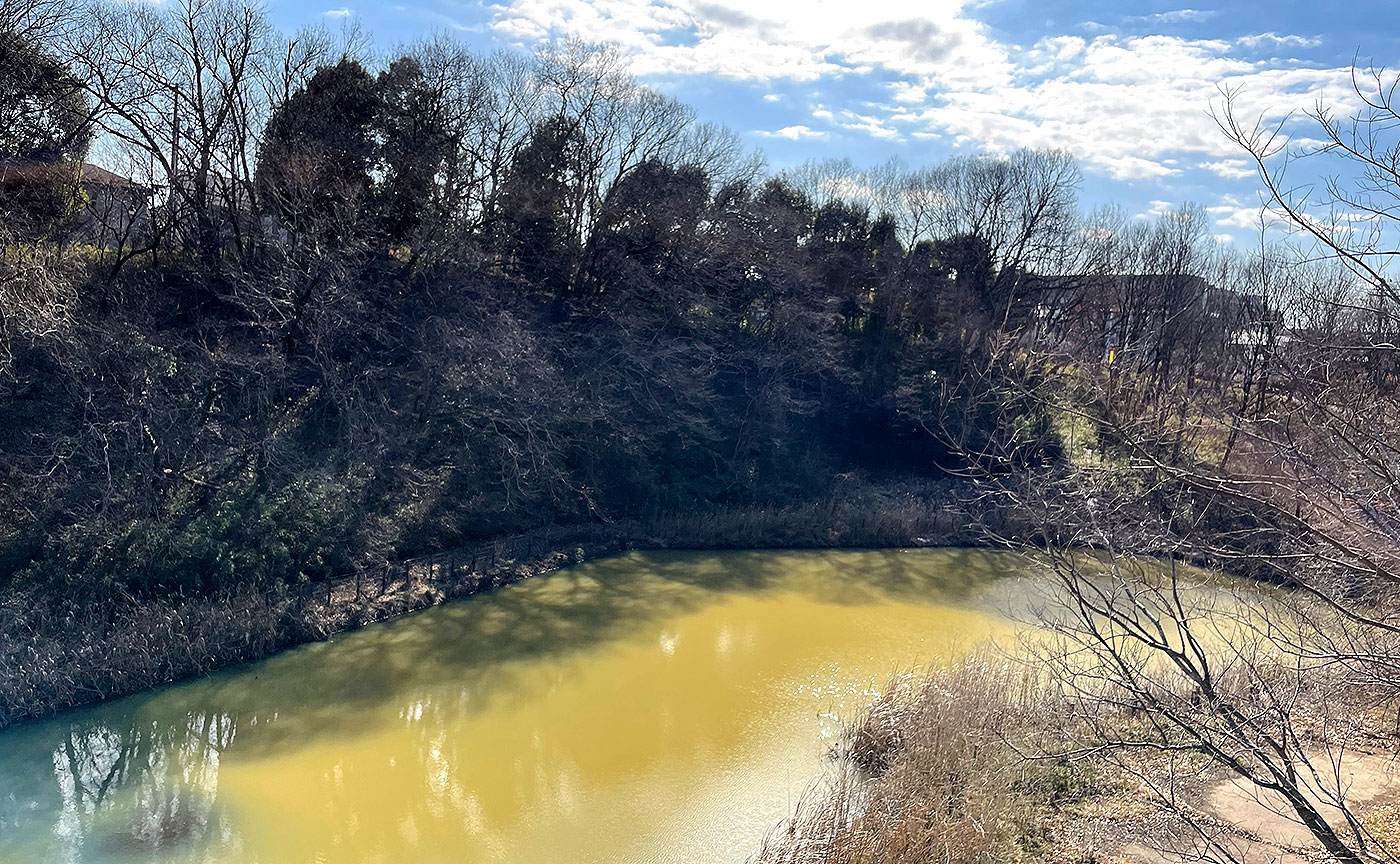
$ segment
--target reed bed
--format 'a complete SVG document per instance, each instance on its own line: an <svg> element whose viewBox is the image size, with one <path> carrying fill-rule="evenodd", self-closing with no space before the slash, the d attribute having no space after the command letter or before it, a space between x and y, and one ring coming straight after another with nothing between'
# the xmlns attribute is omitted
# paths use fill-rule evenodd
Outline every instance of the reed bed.
<svg viewBox="0 0 1400 864"><path fill-rule="evenodd" d="M1017 743L1058 709L1051 689L1028 666L981 654L947 669L937 669L920 678L897 680L848 734L838 756L844 768L826 791L806 798L791 821L768 837L756 859L757 864L873 864L877 862L1006 862L1038 857L1045 848L1044 817L1048 808L1085 794L1090 779L1065 762L1024 758Z"/></svg>

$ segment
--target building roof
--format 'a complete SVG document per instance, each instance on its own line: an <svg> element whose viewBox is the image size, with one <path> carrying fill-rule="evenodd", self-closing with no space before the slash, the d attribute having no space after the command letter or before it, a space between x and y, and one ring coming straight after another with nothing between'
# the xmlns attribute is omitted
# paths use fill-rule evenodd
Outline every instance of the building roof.
<svg viewBox="0 0 1400 864"><path fill-rule="evenodd" d="M9 159L0 161L0 177L10 176L39 178L46 176L53 176L60 172L76 172L78 178L83 184L88 185L127 189L135 191L149 191L149 187L116 173L91 163L51 162L37 160Z"/></svg>
<svg viewBox="0 0 1400 864"><path fill-rule="evenodd" d="M120 175L96 165L84 162L80 167L80 179L85 183L93 183L101 185L120 187L130 187L143 189L148 188L134 181L127 177Z"/></svg>

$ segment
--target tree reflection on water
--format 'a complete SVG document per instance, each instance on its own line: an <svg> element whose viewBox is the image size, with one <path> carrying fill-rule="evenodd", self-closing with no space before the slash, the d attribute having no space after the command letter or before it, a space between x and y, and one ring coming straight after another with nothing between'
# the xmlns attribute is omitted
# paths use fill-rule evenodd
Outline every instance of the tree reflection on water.
<svg viewBox="0 0 1400 864"><path fill-rule="evenodd" d="M0 860L42 862L314 860L323 847L299 848L298 832L378 850L453 848L465 839L505 854L523 813L540 804L567 813L582 796L617 788L620 778L681 769L693 773L735 771L735 738L763 735L773 707L744 692L727 704L728 675L764 680L806 668L821 645L844 644L848 611L902 604L929 609L984 608L986 587L1025 565L1009 556L960 550L828 553L675 553L621 556L281 655L266 662L10 730L0 737ZM577 675L593 648L617 642L647 646L627 688L547 703L550 712L606 712L611 749L599 746L597 729L563 718L538 716L540 693L553 693ZM699 610L777 589L829 611L817 621L714 619L680 643L671 623ZM658 824L677 801L631 801ZM921 612L919 620L956 629L966 619ZM484 727L464 724L485 712L510 719ZM248 806L256 806L257 831L250 835ZM798 677L781 686L805 687Z"/></svg>

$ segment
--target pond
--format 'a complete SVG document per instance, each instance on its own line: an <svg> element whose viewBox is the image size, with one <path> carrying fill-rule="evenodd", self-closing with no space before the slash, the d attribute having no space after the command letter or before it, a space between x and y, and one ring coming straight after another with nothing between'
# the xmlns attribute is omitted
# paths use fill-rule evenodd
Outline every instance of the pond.
<svg viewBox="0 0 1400 864"><path fill-rule="evenodd" d="M1014 628L1004 613L1034 592L1023 560L1012 553L964 550L635 553L593 562L279 655L271 660L0 732L0 861L252 864L446 862L740 862L830 768L829 750L895 674L951 659Z"/></svg>

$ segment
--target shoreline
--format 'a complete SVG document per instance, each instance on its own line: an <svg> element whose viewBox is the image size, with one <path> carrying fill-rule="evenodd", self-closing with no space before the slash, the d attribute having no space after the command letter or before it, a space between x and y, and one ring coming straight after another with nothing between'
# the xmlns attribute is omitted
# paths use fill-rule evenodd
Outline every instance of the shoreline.
<svg viewBox="0 0 1400 864"><path fill-rule="evenodd" d="M329 580L203 597L138 600L104 620L75 621L64 629L25 627L23 594L0 598L0 660L0 729L267 658L281 651L484 592L588 560L635 550L797 549L959 547L978 548L993 545L984 527L989 517L1006 524L1007 514L984 511L968 483L930 483L894 486L861 486L846 494L778 506L712 508L651 519L540 528L485 543L402 560Z"/></svg>

